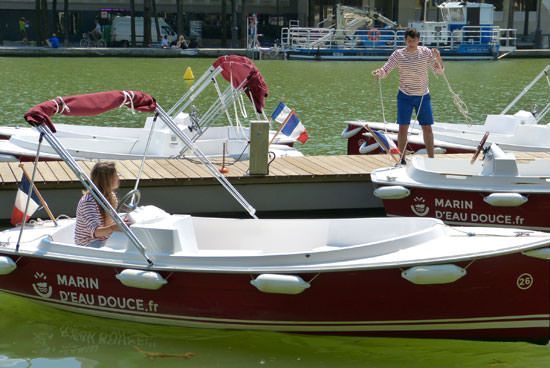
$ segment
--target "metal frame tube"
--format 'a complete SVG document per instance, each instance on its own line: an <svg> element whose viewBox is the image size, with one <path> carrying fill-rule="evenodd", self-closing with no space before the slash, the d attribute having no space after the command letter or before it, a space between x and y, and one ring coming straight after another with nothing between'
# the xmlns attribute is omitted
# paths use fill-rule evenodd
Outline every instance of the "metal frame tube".
<svg viewBox="0 0 550 368"><path fill-rule="evenodd" d="M550 71L550 65L548 65L531 81L513 101L507 106L506 107L500 114L506 114L519 100L520 99L532 88L534 84L538 82L545 74L548 75L548 71Z"/></svg>
<svg viewBox="0 0 550 368"><path fill-rule="evenodd" d="M166 126L170 128L175 135L177 136L186 144L205 166L208 170L248 213L252 218L257 219L255 208L250 204L246 200L231 184L224 175L221 174L218 170L208 159L200 149L196 147L189 137L181 130L167 113L167 112L163 110L161 106L157 105L156 112Z"/></svg>
<svg viewBox="0 0 550 368"><path fill-rule="evenodd" d="M78 164L62 145L50 130L48 127L42 124L37 126L38 131L44 135L44 137L50 145L67 164L83 185L92 195L96 200L112 218L119 227L121 231L127 235L131 242L146 260L149 266L153 265L152 260L147 256L145 247L129 227L118 214L107 199L103 195L92 181L84 172Z"/></svg>

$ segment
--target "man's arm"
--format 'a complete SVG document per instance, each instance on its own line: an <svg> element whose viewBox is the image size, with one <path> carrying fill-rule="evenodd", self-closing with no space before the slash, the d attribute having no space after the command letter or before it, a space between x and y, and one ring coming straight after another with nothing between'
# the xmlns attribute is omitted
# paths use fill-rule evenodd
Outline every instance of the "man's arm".
<svg viewBox="0 0 550 368"><path fill-rule="evenodd" d="M387 77L392 70L398 66L397 57L395 51L389 58L387 62L382 67L375 70L371 73L374 77L379 78L383 78Z"/></svg>
<svg viewBox="0 0 550 368"><path fill-rule="evenodd" d="M439 51L436 47L431 49L433 60L433 61L431 65L433 70L436 74L441 75L444 73L444 68L442 59Z"/></svg>

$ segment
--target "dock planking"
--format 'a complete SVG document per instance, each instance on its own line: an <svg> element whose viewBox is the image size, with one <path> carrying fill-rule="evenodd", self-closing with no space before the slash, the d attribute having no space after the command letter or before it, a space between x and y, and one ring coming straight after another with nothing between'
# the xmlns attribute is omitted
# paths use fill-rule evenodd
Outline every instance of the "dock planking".
<svg viewBox="0 0 550 368"><path fill-rule="evenodd" d="M269 174L264 176L248 176L248 161L232 162L226 163L228 180L248 180L269 182L283 180L287 178L300 178L304 180L315 178L319 179L331 177L368 177L373 168L383 166L379 164L372 164L373 156L363 156L352 159L347 156L307 156L305 157L288 157L275 159L270 165ZM149 181L160 185L164 182L204 180L216 181L202 163L193 160L171 159L148 159L143 166L141 177L142 184L146 185ZM67 164L61 161L39 161L36 170L35 179L37 183L56 186L78 181L77 177L70 169ZM0 184L6 186L15 185L20 179L22 171L19 167L19 163L11 162L9 163L0 163ZM131 181L137 178L142 162L138 160L120 160L115 162L122 181ZM96 161L77 161L85 173L89 174ZM23 164L28 173L32 174L34 164L28 162ZM221 168L221 164L217 164L217 168Z"/></svg>
<svg viewBox="0 0 550 368"><path fill-rule="evenodd" d="M341 155L336 156L314 156L277 158L270 163L268 175L248 175L249 163L244 161L225 163L228 171L225 175L246 200L263 216L320 216L331 215L356 216L372 210L381 211L382 201L373 195L374 188L370 175L374 169L396 165L389 155ZM155 205L171 213L184 213L202 216L226 216L247 217L244 210L223 188L204 165L195 160L176 159L145 160L139 186L144 205ZM35 172L35 182L55 215L74 216L76 205L82 194L83 186L65 162L57 161L38 162ZM23 175L18 162L0 163L0 204L0 222L9 219L18 182ZM123 195L134 187L142 162L138 160L121 160L116 162L121 181L119 195ZM550 153L516 153L517 160L528 161L538 158L550 158ZM85 173L89 174L96 161L77 161ZM32 175L34 164L26 162L24 166L28 174ZM460 157L470 158L471 154L439 156L452 159ZM217 169L221 168L221 162L214 162Z"/></svg>
<svg viewBox="0 0 550 368"><path fill-rule="evenodd" d="M338 155L336 156L313 156L276 158L269 166L269 174L264 176L248 175L248 161L232 162L225 163L228 170L226 177L231 181L262 183L279 183L287 181L291 182L354 181L360 180L370 182L370 173L377 168L392 166L396 163L387 155ZM209 171L199 162L193 160L171 159L153 159L145 161L141 178L141 185L163 186L172 185L177 182L191 185L195 182L208 182L217 183ZM38 163L35 175L36 184L58 187L78 182L77 177L63 161L42 161ZM0 163L0 189L12 189L20 179L22 172L17 162ZM130 182L136 180L141 166L141 160L120 160L115 162L122 182ZM515 152L518 160L526 161L541 158L550 158L550 152ZM86 174L89 174L96 161L77 161ZM24 166L30 176L33 171L33 163L26 162ZM470 157L469 153L457 155L444 155L448 158ZM221 163L216 163L217 168L221 168Z"/></svg>

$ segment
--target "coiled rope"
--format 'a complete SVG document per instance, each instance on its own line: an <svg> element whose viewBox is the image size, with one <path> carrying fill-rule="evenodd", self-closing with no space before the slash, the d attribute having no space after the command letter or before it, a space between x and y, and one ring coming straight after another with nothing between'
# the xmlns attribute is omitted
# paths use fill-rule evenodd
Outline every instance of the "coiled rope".
<svg viewBox="0 0 550 368"><path fill-rule="evenodd" d="M442 75L447 85L448 89L452 96L453 103L457 109L460 114L466 119L469 124L471 124L473 120L472 119L469 115L469 110L466 104L457 93L454 92L446 75L444 71Z"/></svg>

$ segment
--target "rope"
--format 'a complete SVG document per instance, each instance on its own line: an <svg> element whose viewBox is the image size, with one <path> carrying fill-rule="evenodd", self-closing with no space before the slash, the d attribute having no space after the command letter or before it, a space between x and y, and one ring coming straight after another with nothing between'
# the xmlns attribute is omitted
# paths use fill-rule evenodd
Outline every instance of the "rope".
<svg viewBox="0 0 550 368"><path fill-rule="evenodd" d="M386 124L386 120L385 113L383 97L382 90L382 85L381 78L377 78L378 80L379 90L379 94L381 106L383 120L384 124ZM385 132L387 132L387 128L385 126Z"/></svg>
<svg viewBox="0 0 550 368"><path fill-rule="evenodd" d="M472 119L469 115L469 111L467 106L465 102L462 100L458 94L454 92L451 86L445 73L445 72L442 73L443 77L448 87L449 92L451 93L453 101L453 103L461 115L463 115L466 120L470 125L472 123Z"/></svg>
<svg viewBox="0 0 550 368"><path fill-rule="evenodd" d="M135 114L134 106L133 102L134 96L134 92L132 91L122 91L124 97L124 101L122 103L119 107L119 108L129 104L132 114Z"/></svg>
<svg viewBox="0 0 550 368"><path fill-rule="evenodd" d="M70 112L70 109L61 96L59 96L52 100L55 103L56 107L56 114L60 114L62 115L65 111ZM58 101L59 99L59 103ZM61 106L61 110L60 108Z"/></svg>

